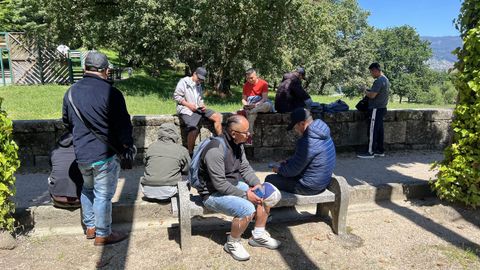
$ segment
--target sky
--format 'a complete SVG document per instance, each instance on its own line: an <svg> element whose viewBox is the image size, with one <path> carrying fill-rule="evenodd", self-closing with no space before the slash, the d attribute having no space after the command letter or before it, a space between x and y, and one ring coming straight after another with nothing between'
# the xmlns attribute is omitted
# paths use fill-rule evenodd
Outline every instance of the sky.
<svg viewBox="0 0 480 270"><path fill-rule="evenodd" d="M414 27L421 36L459 36L459 32L455 28L452 21L458 17L462 1L460 0L358 0L359 5L365 10L369 11L370 15L368 20L369 24L377 28L383 29L389 27L408 25Z"/></svg>

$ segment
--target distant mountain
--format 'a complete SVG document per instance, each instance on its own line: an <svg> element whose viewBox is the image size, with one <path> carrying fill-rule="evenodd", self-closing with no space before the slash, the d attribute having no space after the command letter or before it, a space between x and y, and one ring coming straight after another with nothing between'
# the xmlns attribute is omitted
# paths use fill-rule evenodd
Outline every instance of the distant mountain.
<svg viewBox="0 0 480 270"><path fill-rule="evenodd" d="M462 40L459 36L455 36L433 37L425 36L420 39L430 41L433 54L432 58L428 60L428 64L432 69L439 70L446 70L452 67L457 60L457 57L451 52L458 47L462 47Z"/></svg>

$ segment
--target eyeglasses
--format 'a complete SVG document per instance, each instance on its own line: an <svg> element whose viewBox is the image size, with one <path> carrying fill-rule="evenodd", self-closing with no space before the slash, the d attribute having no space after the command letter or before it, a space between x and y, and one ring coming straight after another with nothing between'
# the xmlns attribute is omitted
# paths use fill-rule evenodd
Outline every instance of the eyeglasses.
<svg viewBox="0 0 480 270"><path fill-rule="evenodd" d="M250 135L250 132L248 131L243 132L235 130L232 129L232 131L242 134L247 136Z"/></svg>

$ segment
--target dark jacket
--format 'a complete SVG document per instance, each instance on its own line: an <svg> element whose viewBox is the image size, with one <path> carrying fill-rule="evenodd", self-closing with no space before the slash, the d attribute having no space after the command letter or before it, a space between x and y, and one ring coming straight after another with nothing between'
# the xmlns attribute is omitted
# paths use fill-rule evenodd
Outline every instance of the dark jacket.
<svg viewBox="0 0 480 270"><path fill-rule="evenodd" d="M311 98L307 92L303 89L301 81L294 72L284 74L282 81L278 87L275 99L275 110L280 113L290 112L297 108L301 107L305 107L305 100L309 99Z"/></svg>
<svg viewBox="0 0 480 270"><path fill-rule="evenodd" d="M167 123L160 126L159 139L148 147L145 158L145 171L141 183L150 186L176 186L178 182L182 180L182 175L187 175L188 173L190 161L190 157L186 148L177 143L180 138L179 132L175 125L171 123Z"/></svg>
<svg viewBox="0 0 480 270"><path fill-rule="evenodd" d="M51 172L49 177L48 186L49 192L52 196L65 197L79 198L83 183L83 178L75 158L74 148L72 142L72 134L66 134L61 137L57 144L50 154Z"/></svg>
<svg viewBox="0 0 480 270"><path fill-rule="evenodd" d="M119 151L123 151L123 145L132 146L133 144L131 120L127 110L124 98L121 92L111 85L112 83L97 76L92 74L85 74L83 78L70 87L69 91L72 91L72 98L75 105L86 120L92 125L94 130L104 138ZM68 100L68 90L64 97L63 104L63 121L67 126L73 135L73 142L78 163L90 164L112 156L116 153L102 142L95 137L76 115Z"/></svg>
<svg viewBox="0 0 480 270"><path fill-rule="evenodd" d="M330 129L322 120L316 119L307 128L302 137L297 141L295 154L279 167L278 173L283 176L288 177L298 177L301 184L314 190L322 191L329 185L336 162L336 156L335 147L330 135Z"/></svg>
<svg viewBox="0 0 480 270"><path fill-rule="evenodd" d="M204 188L198 190L200 195L204 197L215 192L218 192L225 195L232 195L246 198L246 192L235 187L241 179L252 187L261 183L246 158L243 145L238 145L234 143L232 138L225 132L222 136L225 141L227 149L225 156L223 145L218 140L213 140L207 145L202 154L200 163L199 178Z"/></svg>

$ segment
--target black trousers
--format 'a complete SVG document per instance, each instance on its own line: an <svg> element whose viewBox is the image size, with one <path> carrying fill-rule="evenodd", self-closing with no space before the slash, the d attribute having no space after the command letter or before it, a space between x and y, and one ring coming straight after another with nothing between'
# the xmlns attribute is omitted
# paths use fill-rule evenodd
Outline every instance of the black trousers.
<svg viewBox="0 0 480 270"><path fill-rule="evenodd" d="M303 185L298 181L300 177L284 177L280 175L276 174L270 174L265 178L265 182L268 182L272 184L279 189L279 190L301 195L314 195L319 194L325 190L318 191L316 190L313 190Z"/></svg>
<svg viewBox="0 0 480 270"><path fill-rule="evenodd" d="M367 153L384 153L384 117L387 111L387 108L375 108L368 111L369 115L368 122L369 125L368 130L368 146Z"/></svg>

